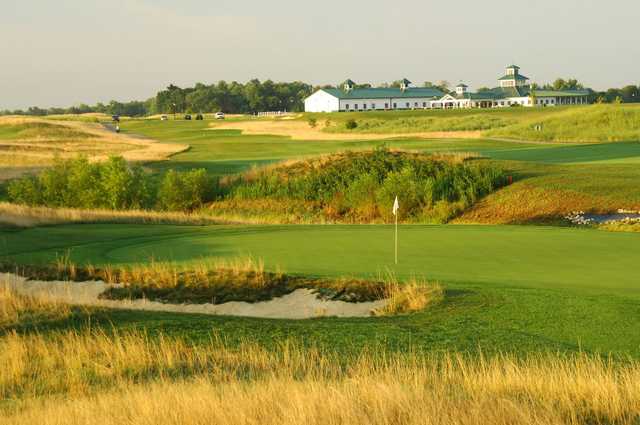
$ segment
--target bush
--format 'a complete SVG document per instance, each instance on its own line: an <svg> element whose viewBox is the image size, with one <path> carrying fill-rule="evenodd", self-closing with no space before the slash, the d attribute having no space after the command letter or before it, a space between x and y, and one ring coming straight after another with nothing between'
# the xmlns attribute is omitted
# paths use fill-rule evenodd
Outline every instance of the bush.
<svg viewBox="0 0 640 425"><path fill-rule="evenodd" d="M215 185L213 181L204 169L197 169L184 172L178 172L174 170L167 172L161 184L158 195L158 199L160 207L165 210L176 211L192 211L203 206L207 202L212 201L215 194Z"/></svg>
<svg viewBox="0 0 640 425"><path fill-rule="evenodd" d="M330 159L301 161L293 165L265 169L252 172L225 187L226 197L230 200L277 200L283 203L292 202L305 203L332 220L342 218L370 221L391 218L391 208L396 195L400 198L402 219L421 218L426 217L430 220L446 221L487 194L506 183L503 171L499 168L482 163L470 164L444 160L425 155L378 149L374 151L339 154Z"/></svg>
<svg viewBox="0 0 640 425"><path fill-rule="evenodd" d="M308 119L308 124L311 128L315 128L317 125L317 119L312 117Z"/></svg>
<svg viewBox="0 0 640 425"><path fill-rule="evenodd" d="M150 180L139 166L130 167L122 157L112 157L104 163L90 163L86 158L82 158L67 160L57 160L53 167L42 172L37 176L31 176L15 180L9 183L8 190L9 199L13 202L34 206L42 205L52 207L119 209L138 209L148 207L153 199L150 195Z"/></svg>
<svg viewBox="0 0 640 425"><path fill-rule="evenodd" d="M351 130L355 129L359 126L358 125L357 121L353 119L350 119L345 122L345 127L346 129Z"/></svg>

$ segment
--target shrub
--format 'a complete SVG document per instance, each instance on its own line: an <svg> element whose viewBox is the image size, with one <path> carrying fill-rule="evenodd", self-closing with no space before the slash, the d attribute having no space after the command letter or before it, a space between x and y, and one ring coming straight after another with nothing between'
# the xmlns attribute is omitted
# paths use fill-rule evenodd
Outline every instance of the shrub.
<svg viewBox="0 0 640 425"><path fill-rule="evenodd" d="M350 119L345 122L345 127L346 129L351 130L355 129L359 126L358 125L357 121L353 119Z"/></svg>
<svg viewBox="0 0 640 425"><path fill-rule="evenodd" d="M130 167L122 157L113 157L103 163L91 163L84 157L70 160L56 160L53 167L42 172L37 176L26 177L12 181L8 187L9 199L13 202L34 206L42 205L52 207L120 209L146 208L152 199L150 185L150 180L139 166Z"/></svg>
<svg viewBox="0 0 640 425"><path fill-rule="evenodd" d="M230 200L256 200L264 199L279 200L285 203L298 201L308 203L332 220L342 217L372 221L378 219L389 219L394 198L399 195L401 206L400 213L402 219L435 216L437 221L447 220L506 182L503 171L499 168L482 163L476 164L459 163L425 155L377 149L373 151L340 154L328 159L301 161L292 165L266 168L260 171L253 171L245 177L237 179L225 187L226 197Z"/></svg>
<svg viewBox="0 0 640 425"><path fill-rule="evenodd" d="M203 206L205 202L211 201L215 194L215 186L213 180L209 177L204 169L198 169L185 172L178 172L174 170L167 172L161 184L158 195L159 204L162 209L173 211L181 210L184 211L192 211Z"/></svg>
<svg viewBox="0 0 640 425"><path fill-rule="evenodd" d="M317 119L312 117L308 119L308 123L309 127L314 128L317 126Z"/></svg>

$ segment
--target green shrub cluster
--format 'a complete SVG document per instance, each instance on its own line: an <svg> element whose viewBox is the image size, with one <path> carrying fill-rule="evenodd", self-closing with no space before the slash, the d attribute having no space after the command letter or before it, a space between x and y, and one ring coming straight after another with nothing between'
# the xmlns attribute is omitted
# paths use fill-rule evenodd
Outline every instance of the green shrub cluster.
<svg viewBox="0 0 640 425"><path fill-rule="evenodd" d="M349 217L355 220L366 220L387 219L391 217L391 206L396 195L401 199L401 218L407 218L438 222L444 222L485 195L507 183L502 169L492 165L481 163L457 163L423 155L379 149L375 151L343 154L319 165L312 161L278 169L268 169L249 180L239 180L228 189L227 197L231 199L269 199L314 201L331 218Z"/></svg>
<svg viewBox="0 0 640 425"><path fill-rule="evenodd" d="M62 207L86 209L105 209L116 210L161 208L167 210L175 210L190 211L213 199L216 185L207 175L204 170L193 170L181 173L170 170L159 183L155 177L144 172L140 166L131 166L121 157L112 157L101 163L91 163L85 158L81 157L76 159L66 160L57 159L51 168L45 170L36 176L30 176L15 180L9 183L7 190L9 198L12 202L33 206Z"/></svg>

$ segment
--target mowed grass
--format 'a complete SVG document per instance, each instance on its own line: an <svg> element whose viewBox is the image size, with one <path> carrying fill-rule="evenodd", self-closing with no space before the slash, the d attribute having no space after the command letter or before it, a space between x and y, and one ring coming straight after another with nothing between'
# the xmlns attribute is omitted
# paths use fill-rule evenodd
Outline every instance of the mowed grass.
<svg viewBox="0 0 640 425"><path fill-rule="evenodd" d="M549 163L640 163L640 142L573 145L527 143L479 139L413 139L367 140L364 134L363 140L347 141L334 140L312 141L291 140L287 137L277 136L244 135L238 130L210 130L208 121L183 121L133 120L122 123L123 132L142 135L156 140L190 145L190 150L173 156L169 161L153 164L152 168L160 170L171 168L189 169L194 168L205 168L214 175L223 175L237 173L253 166L293 158L298 158L350 150L363 150L385 145L389 147L427 152L474 152L492 159Z"/></svg>
<svg viewBox="0 0 640 425"><path fill-rule="evenodd" d="M370 319L317 319L306 321L267 320L117 311L91 322L96 326L143 329L196 338L207 338L212 330L235 344L245 338L270 346L289 337L344 351L380 347L401 351L416 346L426 350L471 351L483 350L522 353L551 350L597 352L640 356L640 286L633 272L640 260L640 235L636 233L614 233L586 230L510 226L401 226L400 231L400 265L393 266L393 228L385 226L281 226L274 227L218 226L213 227L106 225L76 225L22 230L3 230L1 245L4 255L26 263L48 262L70 250L71 259L79 263L126 264L155 258L185 263L207 257L230 257L248 253L264 259L267 270L279 266L286 272L320 276L376 276L379 271L394 270L401 279L415 275L444 283L446 290L445 300L423 312L405 316ZM55 328L82 325L75 320L53 324Z"/></svg>

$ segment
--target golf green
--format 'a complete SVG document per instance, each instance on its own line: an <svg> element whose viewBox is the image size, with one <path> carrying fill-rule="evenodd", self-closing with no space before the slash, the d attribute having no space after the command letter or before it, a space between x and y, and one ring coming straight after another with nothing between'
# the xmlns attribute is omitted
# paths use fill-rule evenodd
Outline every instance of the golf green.
<svg viewBox="0 0 640 425"><path fill-rule="evenodd" d="M263 259L267 268L282 267L286 272L316 275L374 276L391 271L404 278L414 275L455 285L470 285L568 289L587 291L605 291L609 293L640 294L640 281L634 271L640 262L640 233L613 233L584 229L524 226L399 226L399 265L393 263L393 226L202 226L122 225L67 225L0 232L0 254L24 262L50 261L68 251L76 262L121 264L147 261L151 259L189 262L208 257L231 257L249 255Z"/></svg>

